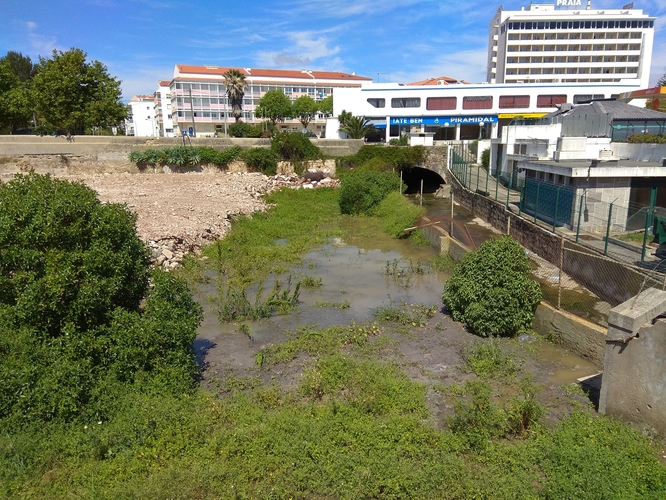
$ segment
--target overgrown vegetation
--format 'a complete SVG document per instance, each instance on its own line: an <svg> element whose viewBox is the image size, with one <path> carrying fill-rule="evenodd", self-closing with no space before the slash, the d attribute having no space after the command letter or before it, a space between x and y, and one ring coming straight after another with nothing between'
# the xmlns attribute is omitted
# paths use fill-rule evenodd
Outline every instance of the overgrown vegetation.
<svg viewBox="0 0 666 500"><path fill-rule="evenodd" d="M320 149L316 146L306 137L302 134L297 132L283 132L276 135L273 139L271 145L271 150L281 158L286 161L298 162L308 160L321 159L323 156Z"/></svg>
<svg viewBox="0 0 666 500"><path fill-rule="evenodd" d="M221 322L249 320L256 320L270 317L274 314L285 314L296 308L300 294L300 282L297 283L292 292L291 275L285 284L282 280L275 280L273 287L264 300L263 293L263 285L259 285L256 291L254 304L250 302L247 293L247 287L243 285L239 287L225 286L223 281L219 284L218 297L218 317Z"/></svg>
<svg viewBox="0 0 666 500"><path fill-rule="evenodd" d="M465 369L474 373L481 377L511 377L517 373L519 366L514 357L504 351L499 343L496 339L490 339L486 342L479 342L462 354L465 365Z"/></svg>
<svg viewBox="0 0 666 500"><path fill-rule="evenodd" d="M663 498L666 493L666 468L657 460L654 444L631 428L581 409L553 428L541 424L543 409L536 386L527 378L500 394L489 382L469 381L464 387L450 386L438 394L426 370L418 377L427 383L414 382L392 354L373 360L377 353L387 354L395 325L424 326L436 307L402 304L378 311L379 322L324 328L308 326L287 334L287 339L259 350L255 369L244 375L221 373L213 392L192 388L196 371L191 349L200 310L183 284L166 273L156 273L145 304L139 308L140 293L130 307L115 307L102 328L82 334L65 321L60 337L43 332L27 337L37 327L15 326L16 312L28 299L0 305L0 398L23 396L33 405L41 405L48 390L56 392L52 400L69 406L70 392L93 376L91 396L74 417L49 420L40 416L43 409L0 417L0 497L15 498L452 498L467 499L490 498ZM270 211L237 221L229 237L207 251L233 286L259 282L332 232L324 228L339 214L335 190L281 191L268 198L275 205ZM100 218L72 210L72 194L63 189L51 197L31 192L25 211L17 201L13 210L20 223L6 230L5 188L0 186L0 264L16 266L38 261L38 244L9 251L5 242L15 234L43 243L51 225L69 233L101 230ZM12 385L11 368L24 361L22 373L33 376L48 365L48 377L41 393L25 392L26 384ZM100 245L96 265L113 264L126 245ZM6 274L3 266L0 293L30 281L30 272ZM68 253L58 250L43 269L57 269ZM450 419L431 412L432 405L455 408ZM55 217L28 217L53 204ZM67 279L60 283L90 290L88 282ZM250 325L240 323L238 333L253 340ZM42 282L42 288L59 286L56 277ZM130 279L117 282L121 286L136 286ZM89 370L92 362L103 361L98 369ZM287 379L272 379L281 372Z"/></svg>
<svg viewBox="0 0 666 500"><path fill-rule="evenodd" d="M379 158L391 168L397 170L408 169L423 164L427 156L427 150L424 146L402 147L378 145L363 145L355 155L348 156L340 160L338 169L343 171L347 169L360 167L372 159Z"/></svg>
<svg viewBox="0 0 666 500"><path fill-rule="evenodd" d="M482 152L481 159L481 163L484 169L485 168L489 168L490 164L490 149L488 148Z"/></svg>
<svg viewBox="0 0 666 500"><path fill-rule="evenodd" d="M498 335L511 336L530 329L535 309L542 297L539 284L530 278L530 265L524 250L517 242L508 236L487 240L475 251L466 254L454 271L452 277L445 285L442 299L448 311L455 320L463 323L475 333L482 336Z"/></svg>
<svg viewBox="0 0 666 500"><path fill-rule="evenodd" d="M662 134L632 134L627 137L627 142L630 143L656 144L666 144L666 135Z"/></svg>
<svg viewBox="0 0 666 500"><path fill-rule="evenodd" d="M382 228L385 233L395 238L406 236L405 229L411 227L419 217L425 213L425 209L412 203L397 191L388 194L378 205L374 214L380 219Z"/></svg>
<svg viewBox="0 0 666 500"><path fill-rule="evenodd" d="M339 193L339 200L340 210L342 214L356 215L374 215L377 208L382 201L393 191L399 191L400 187L400 180L396 173L390 172L380 172L368 170L358 170L349 173L343 177Z"/></svg>
<svg viewBox="0 0 666 500"><path fill-rule="evenodd" d="M100 203L93 191L80 183L72 183L30 173L0 186L0 353L0 417L6 426L18 428L36 422L110 418L116 409L115 398L127 391L159 390L167 394L193 390L197 368L192 350L192 343L202 315L201 307L193 301L186 286L172 276L158 271L149 274L147 247L136 237L135 218L123 205ZM140 301L145 297L145 304L140 308ZM153 286L148 290L148 278Z"/></svg>

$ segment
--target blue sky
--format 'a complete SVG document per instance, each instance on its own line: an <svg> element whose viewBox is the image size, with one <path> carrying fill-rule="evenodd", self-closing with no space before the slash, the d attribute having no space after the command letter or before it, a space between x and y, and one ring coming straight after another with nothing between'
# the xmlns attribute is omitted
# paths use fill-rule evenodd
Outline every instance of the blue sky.
<svg viewBox="0 0 666 500"><path fill-rule="evenodd" d="M4 28L0 32L0 55L10 50L19 51L37 61L38 56L50 56L52 49L65 50L75 47L85 50L90 60L96 59L106 64L111 74L122 80L124 101L136 94L153 93L159 79L171 80L175 64L182 64L297 69L337 70L370 77L376 81L405 83L445 75L477 83L485 80L488 28L489 23L501 1L506 10L518 10L530 1L499 0L495 3L484 0L275 0L228 0L184 1L162 0L0 0ZM666 0L635 0L635 7L656 18L651 84L666 72ZM618 9L630 0L592 0L593 9Z"/></svg>

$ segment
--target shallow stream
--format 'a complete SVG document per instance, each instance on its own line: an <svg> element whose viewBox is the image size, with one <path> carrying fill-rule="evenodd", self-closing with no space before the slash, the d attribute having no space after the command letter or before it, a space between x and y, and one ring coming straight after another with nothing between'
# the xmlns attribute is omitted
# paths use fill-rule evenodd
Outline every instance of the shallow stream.
<svg viewBox="0 0 666 500"><path fill-rule="evenodd" d="M294 283L308 276L321 281L321 286L313 288L301 288L299 307L294 312L257 321L242 321L250 327L250 335L241 333L239 322L219 323L217 315L217 308L211 298L217 295L214 272L209 272L210 281L196 291L197 299L204 305L205 318L199 329L195 346L200 362L232 369L248 369L254 366L256 353L262 346L285 340L287 333L305 325L331 326L371 320L377 308L403 302L441 307L441 294L448 275L432 269L427 260L436 256L436 251L429 246L417 246L406 240L395 240L383 234L375 221L361 218L348 218L340 222L343 236L317 248L303 256L301 265L292 268L289 273ZM594 374L598 371L590 362L558 346L550 345L539 350L539 361L553 366L547 370L551 383L563 384L575 382L577 378ZM471 222L473 215L456 205L454 215L456 219L467 223L474 240L479 244L492 233L488 228ZM429 214L450 214L450 200L423 199ZM252 302L256 290L254 286L247 291ZM273 286L270 280L265 283L264 294Z"/></svg>

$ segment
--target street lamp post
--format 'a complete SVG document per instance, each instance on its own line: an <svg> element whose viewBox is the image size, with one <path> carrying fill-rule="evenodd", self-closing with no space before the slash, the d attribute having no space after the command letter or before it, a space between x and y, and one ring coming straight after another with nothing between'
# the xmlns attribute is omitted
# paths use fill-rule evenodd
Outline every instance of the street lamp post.
<svg viewBox="0 0 666 500"><path fill-rule="evenodd" d="M225 123L225 138L229 137L228 136L227 124L228 110L229 97L228 92L228 90L225 94L225 107L224 111Z"/></svg>

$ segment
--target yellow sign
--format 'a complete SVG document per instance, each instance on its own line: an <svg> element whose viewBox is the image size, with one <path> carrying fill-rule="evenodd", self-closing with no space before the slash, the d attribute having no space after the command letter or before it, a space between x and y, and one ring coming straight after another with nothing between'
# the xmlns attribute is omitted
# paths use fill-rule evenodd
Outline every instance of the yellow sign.
<svg viewBox="0 0 666 500"><path fill-rule="evenodd" d="M540 118L546 115L548 113L510 113L506 114L498 114L498 119L508 119L521 118L525 119L534 118Z"/></svg>

